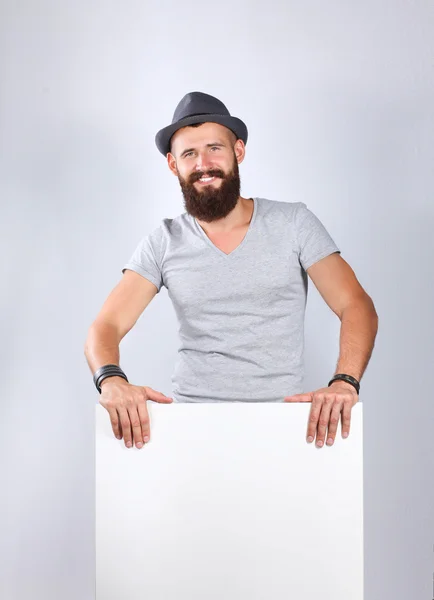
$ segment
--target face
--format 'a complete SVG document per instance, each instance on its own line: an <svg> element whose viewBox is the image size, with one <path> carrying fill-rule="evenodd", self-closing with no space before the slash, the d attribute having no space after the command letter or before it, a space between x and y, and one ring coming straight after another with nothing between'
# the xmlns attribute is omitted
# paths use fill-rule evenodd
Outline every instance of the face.
<svg viewBox="0 0 434 600"><path fill-rule="evenodd" d="M167 155L169 167L178 177L184 199L185 210L191 215L197 219L208 223L225 217L236 207L240 194L240 179L238 165L244 158L244 143L235 136L228 128L216 123L204 123L197 127L185 127L177 131L171 139L171 152Z"/></svg>

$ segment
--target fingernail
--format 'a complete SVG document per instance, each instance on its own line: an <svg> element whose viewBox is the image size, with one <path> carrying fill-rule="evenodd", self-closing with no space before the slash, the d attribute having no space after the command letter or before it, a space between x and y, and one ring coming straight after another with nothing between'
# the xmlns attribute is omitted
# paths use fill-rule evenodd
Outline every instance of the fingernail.
<svg viewBox="0 0 434 600"><path fill-rule="evenodd" d="M148 437L150 436L144 436L144 442L148 442L150 438Z"/></svg>
<svg viewBox="0 0 434 600"><path fill-rule="evenodd" d="M130 441L128 441L126 445L129 449L132 445Z"/></svg>
<svg viewBox="0 0 434 600"><path fill-rule="evenodd" d="M313 441L313 437L311 436L310 435L307 439L307 442L310 443Z"/></svg>
<svg viewBox="0 0 434 600"><path fill-rule="evenodd" d="M322 441L318 441L317 443L317 447L322 447L323 443Z"/></svg>
<svg viewBox="0 0 434 600"><path fill-rule="evenodd" d="M334 444L333 443L333 439L331 438L330 438L327 440L327 444L330 445Z"/></svg>
<svg viewBox="0 0 434 600"><path fill-rule="evenodd" d="M349 432L344 432L343 434L343 438L347 438L349 434L347 433Z"/></svg>

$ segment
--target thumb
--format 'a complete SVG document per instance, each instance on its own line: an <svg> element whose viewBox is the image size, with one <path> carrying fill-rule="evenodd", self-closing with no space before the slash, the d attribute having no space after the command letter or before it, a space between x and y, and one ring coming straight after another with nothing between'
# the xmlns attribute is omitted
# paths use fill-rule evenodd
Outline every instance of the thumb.
<svg viewBox="0 0 434 600"><path fill-rule="evenodd" d="M144 386L145 391L148 399L156 402L163 403L172 403L173 399L164 395L164 394L158 391L157 391L150 387L146 386Z"/></svg>

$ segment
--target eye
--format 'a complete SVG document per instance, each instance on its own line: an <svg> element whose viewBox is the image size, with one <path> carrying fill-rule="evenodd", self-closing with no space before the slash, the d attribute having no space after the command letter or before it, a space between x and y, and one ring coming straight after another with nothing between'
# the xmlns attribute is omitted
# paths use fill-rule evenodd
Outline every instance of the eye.
<svg viewBox="0 0 434 600"><path fill-rule="evenodd" d="M215 147L211 147L212 150L216 149L220 149L219 148L218 146L213 146Z"/></svg>
<svg viewBox="0 0 434 600"><path fill-rule="evenodd" d="M185 158L192 154L193 154L193 152L189 152L184 155Z"/></svg>

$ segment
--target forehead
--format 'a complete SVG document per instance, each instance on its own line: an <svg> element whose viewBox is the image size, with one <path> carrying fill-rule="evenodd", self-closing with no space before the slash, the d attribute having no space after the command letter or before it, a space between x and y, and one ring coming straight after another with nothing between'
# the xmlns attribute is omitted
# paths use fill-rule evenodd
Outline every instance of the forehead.
<svg viewBox="0 0 434 600"><path fill-rule="evenodd" d="M230 134L230 130L224 126L217 123L207 122L198 127L184 127L175 132L171 139L172 149L174 153L179 153L188 147L194 147L203 146L209 143L217 142L226 143L228 142Z"/></svg>

